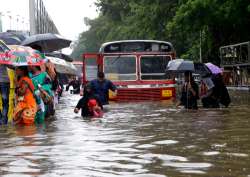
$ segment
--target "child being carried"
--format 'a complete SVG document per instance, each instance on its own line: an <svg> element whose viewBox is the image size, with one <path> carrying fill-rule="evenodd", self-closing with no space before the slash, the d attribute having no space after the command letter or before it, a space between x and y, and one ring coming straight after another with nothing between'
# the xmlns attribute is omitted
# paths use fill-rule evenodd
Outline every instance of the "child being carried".
<svg viewBox="0 0 250 177"><path fill-rule="evenodd" d="M83 117L87 117L98 118L102 117L103 113L103 107L98 97L94 95L92 91L91 86L92 85L88 84L84 87L84 92L83 96L79 101L74 110L75 113L78 113L81 108L81 116Z"/></svg>

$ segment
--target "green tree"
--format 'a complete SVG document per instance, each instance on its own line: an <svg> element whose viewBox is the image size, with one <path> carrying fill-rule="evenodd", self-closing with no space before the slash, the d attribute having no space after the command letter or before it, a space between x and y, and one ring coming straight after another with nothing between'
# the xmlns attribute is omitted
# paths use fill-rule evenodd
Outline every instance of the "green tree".
<svg viewBox="0 0 250 177"><path fill-rule="evenodd" d="M180 32L181 28L185 39L191 39L195 32L198 34L201 30L204 35L204 39L202 45L204 49L204 59L215 62L215 63L219 63L219 47L223 45L250 40L247 28L250 28L250 18L249 7L250 1L242 0L188 0L179 7L173 20L167 25L167 29L172 33L176 31ZM189 49L183 54L187 54L194 49L193 48L199 39L199 35L196 35L196 40L194 40L192 45L187 47Z"/></svg>
<svg viewBox="0 0 250 177"><path fill-rule="evenodd" d="M82 33L79 38L78 43L73 52L74 56L80 56L80 52L96 52L102 43L115 40L132 39L153 39L169 41L173 44L179 57L195 60L199 60L199 50L201 42L203 60L219 63L219 47L223 45L250 40L249 30L250 24L250 0L153 0L98 0L96 4L100 13L98 17L92 20L86 18L85 23L89 26L89 30Z"/></svg>

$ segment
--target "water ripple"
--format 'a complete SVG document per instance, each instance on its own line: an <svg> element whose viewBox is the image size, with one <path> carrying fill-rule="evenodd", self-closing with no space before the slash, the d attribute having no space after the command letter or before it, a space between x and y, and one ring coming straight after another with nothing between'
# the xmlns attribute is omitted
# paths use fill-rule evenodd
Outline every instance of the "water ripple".
<svg viewBox="0 0 250 177"><path fill-rule="evenodd" d="M62 176L111 177L158 177L173 176L177 177L190 176L249 176L250 172L249 166L250 162L249 156L250 140L249 102L243 102L233 103L230 109L200 109L196 111L189 111L175 108L167 102L127 103L113 103L105 108L107 111L102 119L94 120L83 120L79 114L74 114L73 109L80 97L75 95L64 94L55 117L38 126L23 127L17 126L0 127L0 176L15 177L29 176L54 177Z"/></svg>

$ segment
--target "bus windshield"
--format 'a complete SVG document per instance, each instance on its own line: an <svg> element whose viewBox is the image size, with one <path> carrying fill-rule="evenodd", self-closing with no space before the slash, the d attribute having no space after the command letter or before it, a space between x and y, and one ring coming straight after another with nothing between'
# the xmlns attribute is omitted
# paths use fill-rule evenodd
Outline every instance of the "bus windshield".
<svg viewBox="0 0 250 177"><path fill-rule="evenodd" d="M107 78L114 81L124 81L128 80L128 81L137 79L136 72L136 57L134 56L105 56L104 59L104 71Z"/></svg>
<svg viewBox="0 0 250 177"><path fill-rule="evenodd" d="M168 63L171 59L170 56L148 56L144 55L140 57L141 75L141 79L144 80L160 80L167 79L167 77L165 73L166 67Z"/></svg>

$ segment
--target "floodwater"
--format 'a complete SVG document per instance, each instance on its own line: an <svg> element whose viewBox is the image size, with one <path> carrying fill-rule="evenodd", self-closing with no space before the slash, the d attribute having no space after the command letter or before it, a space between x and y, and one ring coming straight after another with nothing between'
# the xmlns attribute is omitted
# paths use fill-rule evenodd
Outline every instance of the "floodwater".
<svg viewBox="0 0 250 177"><path fill-rule="evenodd" d="M206 177L211 176L216 176L250 177L250 92L233 94L233 103L229 109L201 109L197 111L189 111L177 109L165 102L111 104L103 119L92 121L84 120L72 112L79 97L74 95L65 95L61 100L54 118L39 126L23 127L10 126L6 127L0 127L0 176L13 177L38 176L51 177L62 176L111 177L115 176L148 177L156 177L173 176L177 177L196 176Z"/></svg>

